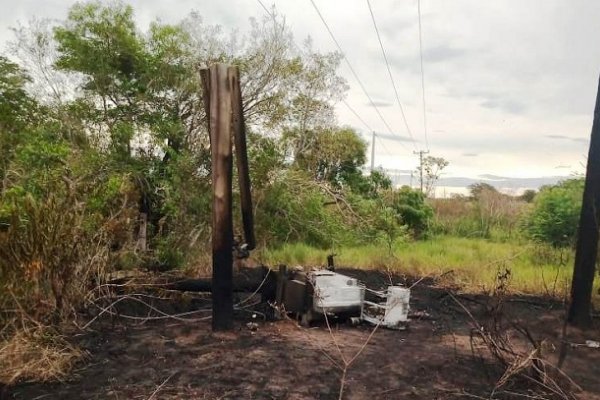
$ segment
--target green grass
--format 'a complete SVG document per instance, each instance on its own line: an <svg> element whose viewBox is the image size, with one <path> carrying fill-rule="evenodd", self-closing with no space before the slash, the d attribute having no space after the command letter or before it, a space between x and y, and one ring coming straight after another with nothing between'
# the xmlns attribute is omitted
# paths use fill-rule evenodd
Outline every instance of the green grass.
<svg viewBox="0 0 600 400"><path fill-rule="evenodd" d="M495 287L495 279L499 269L508 268L511 272L510 290L516 293L536 294L563 297L567 294L572 272L573 254L565 250L562 256L563 262L561 267L561 251L544 246L524 242L496 242L483 239L472 239L447 236L440 236L428 240L396 244L391 251L384 245L369 245L332 249L337 255L335 265L365 269L389 269L399 273L417 276L443 276L448 283L457 284L466 292L479 292L491 290ZM263 250L259 257L270 266L282 263L287 265L322 266L326 264L326 257L332 250L318 249L302 244L288 244L276 249ZM597 278L594 293L595 300L599 300L598 291L599 283Z"/></svg>

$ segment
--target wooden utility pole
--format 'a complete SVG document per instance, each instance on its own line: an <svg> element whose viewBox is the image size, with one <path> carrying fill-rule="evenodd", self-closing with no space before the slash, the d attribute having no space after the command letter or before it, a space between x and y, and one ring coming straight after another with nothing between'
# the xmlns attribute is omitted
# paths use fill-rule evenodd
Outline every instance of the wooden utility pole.
<svg viewBox="0 0 600 400"><path fill-rule="evenodd" d="M233 128L240 195L240 199L245 242L248 250L254 249L256 245L253 226L253 210L251 196L251 188L247 152L247 147L245 125L243 113L243 105L239 77L239 69L236 67L228 67L228 74L229 83L232 90L232 108Z"/></svg>
<svg viewBox="0 0 600 400"><path fill-rule="evenodd" d="M222 64L217 64L200 71L203 88L203 98L208 124L210 140L213 193L212 222L212 281L210 285L212 293L212 327L214 331L233 329L233 291L234 287L233 268L233 244L232 191L232 132L235 144L244 233L244 237L248 250L254 249L256 244L254 233L250 181L245 126L238 68Z"/></svg>
<svg viewBox="0 0 600 400"><path fill-rule="evenodd" d="M420 184L420 189L423 194L424 187L423 189L423 156L424 154L428 154L429 153L428 149L427 151L419 150L421 151L414 151L413 154L415 154L419 155L419 160Z"/></svg>
<svg viewBox="0 0 600 400"><path fill-rule="evenodd" d="M584 327L591 325L591 300L597 255L599 235L600 200L600 80L599 82L587 162L585 183L579 224L574 269L571 290L571 301L568 314L568 322L573 325Z"/></svg>
<svg viewBox="0 0 600 400"><path fill-rule="evenodd" d="M209 99L206 108L209 119L209 129L211 145L213 198L212 215L212 326L214 331L221 330L228 330L233 328L233 261L232 188L232 94L231 82L228 78L228 66L224 64L216 64L201 74L208 83L204 88L204 100Z"/></svg>

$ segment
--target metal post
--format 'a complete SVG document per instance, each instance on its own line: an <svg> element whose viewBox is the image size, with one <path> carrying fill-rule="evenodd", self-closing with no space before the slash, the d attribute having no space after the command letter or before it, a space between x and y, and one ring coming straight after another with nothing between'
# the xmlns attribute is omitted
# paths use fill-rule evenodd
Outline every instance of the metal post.
<svg viewBox="0 0 600 400"><path fill-rule="evenodd" d="M371 172L373 172L375 164L375 143L376 135L374 131L372 133L372 140L371 159Z"/></svg>

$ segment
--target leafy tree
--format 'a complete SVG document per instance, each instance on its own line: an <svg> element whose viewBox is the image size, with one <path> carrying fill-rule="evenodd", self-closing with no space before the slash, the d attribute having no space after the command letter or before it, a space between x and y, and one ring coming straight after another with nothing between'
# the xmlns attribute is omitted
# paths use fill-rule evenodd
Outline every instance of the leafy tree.
<svg viewBox="0 0 600 400"><path fill-rule="evenodd" d="M71 8L66 24L54 28L58 54L55 64L58 69L79 74L83 77L82 86L92 105L89 121L100 131L106 130L110 135L104 139L109 142L113 152L122 159L132 156L134 140L143 141L143 132L149 132L152 139L149 144L162 150L167 158L174 152L181 152L186 129L199 126L188 120L193 113L182 106L198 99L197 90L193 90L187 82L195 82L193 69L186 65L182 45L188 37L179 29L168 25L153 24L146 35L140 34L135 25L132 8L121 3L106 6L99 2L77 3Z"/></svg>
<svg viewBox="0 0 600 400"><path fill-rule="evenodd" d="M484 192L493 193L498 193L498 190L493 186L487 183L483 182L480 182L469 185L469 189L471 198L476 199L478 199Z"/></svg>
<svg viewBox="0 0 600 400"><path fill-rule="evenodd" d="M306 148L295 156L295 164L302 169L310 172L315 180L329 182L335 186L342 186L346 179L360 172L360 167L366 162L366 144L358 135L355 131L349 128L340 128L310 132L312 145Z"/></svg>
<svg viewBox="0 0 600 400"><path fill-rule="evenodd" d="M434 193L434 189L435 185L441 174L442 170L446 168L450 163L442 157L426 156L423 160L422 164L417 167L417 174L423 176L423 182L422 182L424 191L428 196L432 196Z"/></svg>
<svg viewBox="0 0 600 400"><path fill-rule="evenodd" d="M538 241L545 242L557 247L562 246L569 246L573 245L575 241L581 205L581 201L583 193L583 179L570 179L551 186L546 186L541 189L533 201L533 208L530 214L525 217L525 228L530 237Z"/></svg>
<svg viewBox="0 0 600 400"><path fill-rule="evenodd" d="M0 56L0 131L14 133L25 128L32 120L35 115L36 105L35 100L30 97L26 90L25 85L30 82L29 76L16 64L8 60L6 57Z"/></svg>
<svg viewBox="0 0 600 400"><path fill-rule="evenodd" d="M53 67L58 56L57 44L54 38L53 26L55 22L49 19L40 19L33 17L25 25L18 23L12 30L15 38L7 44L11 54L28 73L31 77L31 81L28 86L28 90L40 103L48 105L60 105L77 97L78 87L81 77L76 74L66 73Z"/></svg>
<svg viewBox="0 0 600 400"><path fill-rule="evenodd" d="M471 186L472 200L471 200L473 215L475 218L473 227L476 229L472 235L487 238L491 237L494 232L509 237L511 236L515 227L518 226L522 204L514 197L500 192L494 187L485 183L479 183Z"/></svg>
<svg viewBox="0 0 600 400"><path fill-rule="evenodd" d="M404 186L397 191L393 193L393 206L400 218L402 223L408 226L416 238L420 237L424 235L428 229L431 220L433 216L433 209L426 202L425 194L419 190L415 190L407 186Z"/></svg>
<svg viewBox="0 0 600 400"><path fill-rule="evenodd" d="M290 29L277 13L259 20L251 19L251 30L246 36L235 30L228 36L220 26L207 24L198 13L193 12L179 25L189 38L186 48L191 65L208 65L215 62L225 62L240 66L243 105L246 121L255 128L279 134L287 132L291 153L296 154L313 145L311 132L335 127L334 103L342 99L347 89L346 81L336 73L342 58L339 53L320 53L314 50L311 40L306 40L302 46L296 46Z"/></svg>
<svg viewBox="0 0 600 400"><path fill-rule="evenodd" d="M205 116L197 67L215 62L232 63L241 69L244 109L250 133L248 145L258 229L275 244L290 240L305 241L322 247L384 238L389 245L404 231L403 224L411 224L415 232L423 232L425 225L418 222L424 204L407 195L393 202L391 180L378 170L364 176L366 145L353 129L336 126L333 109L348 87L337 71L342 56L336 53L318 53L308 39L301 48L294 48L290 30L278 17L252 21L248 35L228 34L216 25L206 24L196 12L177 24L154 23L144 30L136 25L132 8L124 3L94 1L74 4L65 21L52 27L47 20L16 29L17 39L12 48L18 59L32 71L34 82L14 64L2 64L23 106L13 113L1 112L14 135L2 138L24 138L10 148L14 158L4 158L17 173L8 182L3 200L29 194L42 199L65 177L76 182L96 182L78 189L89 210L87 225L98 227L115 212L115 207L124 206L123 219L110 224L111 248L119 265L125 253L132 249L141 214L148 217L148 242L157 263L174 266L194 256L194 245L208 236L210 205L210 160ZM32 88L35 98L27 94L26 88ZM43 113L45 121L34 118Z"/></svg>
<svg viewBox="0 0 600 400"><path fill-rule="evenodd" d="M371 171L368 176L363 175L362 171L358 170L354 173L346 175L344 179L349 188L354 192L370 199L380 198L384 194L392 190L392 181L383 171L375 170Z"/></svg>

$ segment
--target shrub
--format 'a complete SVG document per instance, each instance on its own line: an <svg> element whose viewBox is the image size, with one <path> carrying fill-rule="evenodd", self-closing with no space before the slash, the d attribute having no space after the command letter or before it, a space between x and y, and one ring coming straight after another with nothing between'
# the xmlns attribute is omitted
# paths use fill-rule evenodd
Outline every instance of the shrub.
<svg viewBox="0 0 600 400"><path fill-rule="evenodd" d="M417 238L424 236L428 231L433 214L433 210L430 205L426 203L425 196L421 191L413 189L407 186L404 186L393 194L393 200L392 205L398 214L402 223L406 225L412 231L413 235Z"/></svg>
<svg viewBox="0 0 600 400"><path fill-rule="evenodd" d="M584 183L584 179L569 179L552 186L543 187L534 199L532 211L524 218L524 228L529 237L536 241L548 243L555 247L568 246L574 245L576 237L582 200Z"/></svg>

